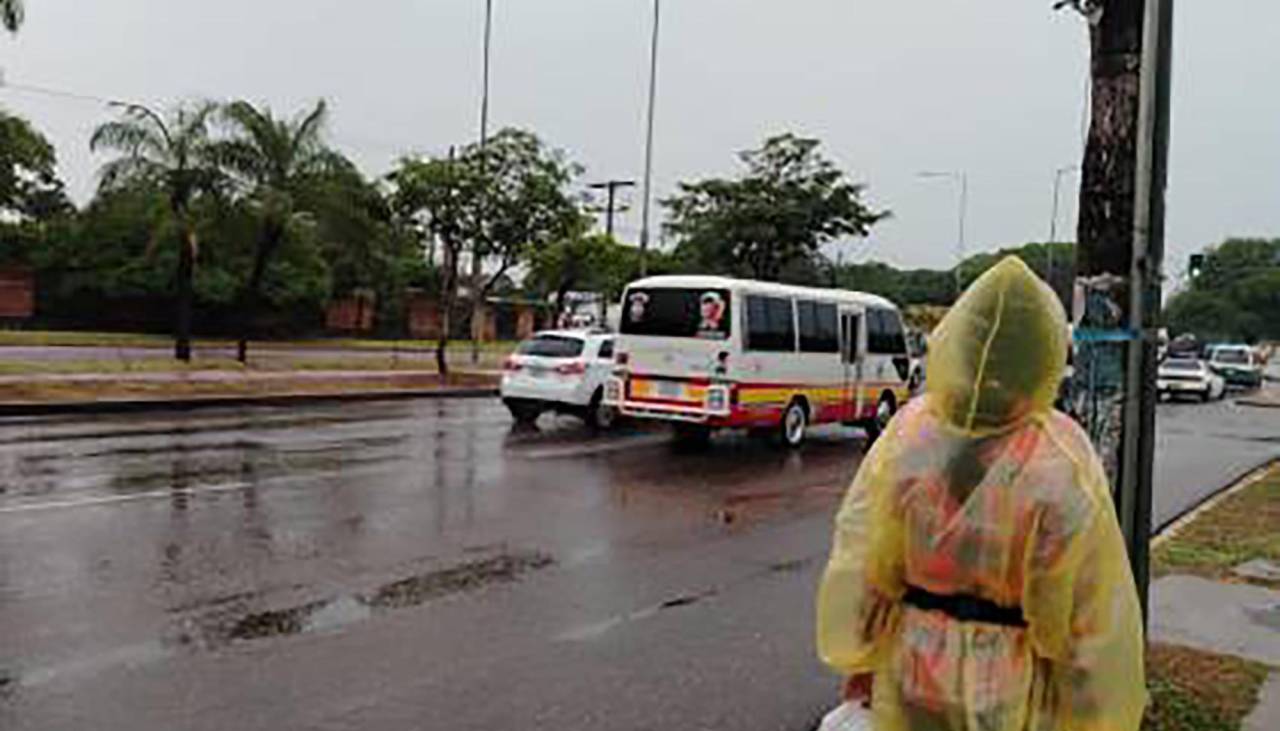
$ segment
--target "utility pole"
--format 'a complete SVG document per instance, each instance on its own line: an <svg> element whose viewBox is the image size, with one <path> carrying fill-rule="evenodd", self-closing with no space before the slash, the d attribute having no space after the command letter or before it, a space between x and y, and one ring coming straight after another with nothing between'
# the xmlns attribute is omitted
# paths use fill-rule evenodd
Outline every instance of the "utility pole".
<svg viewBox="0 0 1280 731"><path fill-rule="evenodd" d="M1056 283L1055 270L1054 245L1057 240L1057 226L1059 218L1059 212L1060 190L1063 176L1070 173L1078 172L1081 168L1077 165L1060 167L1055 171L1051 219L1047 249L1047 278L1050 285L1057 294L1059 291Z"/></svg>
<svg viewBox="0 0 1280 731"><path fill-rule="evenodd" d="M1164 228L1164 197L1167 175L1173 0L1064 0L1057 5L1076 8L1089 19L1092 63L1092 116L1082 169L1074 310L1077 350L1072 399L1073 410L1086 428L1106 467L1145 615L1148 607L1150 522L1155 429L1156 319L1160 302Z"/></svg>
<svg viewBox="0 0 1280 731"><path fill-rule="evenodd" d="M650 223L654 122L658 65L659 32L660 26L660 0L653 0L653 19L650 54L650 70L647 115L642 212L642 218L639 243L640 253L640 276L647 274L647 253L650 236Z"/></svg>
<svg viewBox="0 0 1280 731"><path fill-rule="evenodd" d="M616 194L619 189L635 187L636 182L632 180L610 180L592 184L587 187L594 190L606 190L606 205L603 211L606 216L606 232L609 237L613 238L615 211L622 211L627 210L626 206L618 207L616 200ZM594 211L599 211L599 208L593 208Z"/></svg>

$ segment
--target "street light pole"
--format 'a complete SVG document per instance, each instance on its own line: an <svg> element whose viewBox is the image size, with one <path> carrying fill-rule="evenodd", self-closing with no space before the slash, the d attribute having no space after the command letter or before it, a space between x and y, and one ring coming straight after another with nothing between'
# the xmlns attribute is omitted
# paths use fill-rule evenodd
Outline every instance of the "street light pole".
<svg viewBox="0 0 1280 731"><path fill-rule="evenodd" d="M1053 246L1056 242L1056 234L1059 212L1060 189L1063 176L1081 170L1078 165L1060 167L1055 171L1051 220L1048 242L1047 253L1048 263L1047 268L1048 280L1051 287L1055 287L1054 282L1055 266Z"/></svg>
<svg viewBox="0 0 1280 731"><path fill-rule="evenodd" d="M956 262L954 281L955 295L958 299L961 292L962 275L960 266L963 262L966 254L966 227L968 195L967 173L963 171L927 171L918 173L918 177L925 179L947 179L957 182L959 186L959 192L958 235L956 249Z"/></svg>
<svg viewBox="0 0 1280 731"><path fill-rule="evenodd" d="M482 173L487 172L487 156L489 109L490 68L493 0L486 0L483 45L482 78L482 93L480 123L480 140ZM480 290L483 277L484 257L478 248L473 248L471 255L471 279L472 315L471 332L472 338L471 359L473 366L479 362L479 342L483 333L483 327L479 320L483 313L483 304ZM482 216L487 212L487 206L482 206Z"/></svg>
<svg viewBox="0 0 1280 731"><path fill-rule="evenodd" d="M489 108L490 71L490 61L492 22L492 0L486 0L486 5L483 48L483 62L482 95L480 125L480 143L482 148L487 145Z"/></svg>
<svg viewBox="0 0 1280 731"><path fill-rule="evenodd" d="M642 216L639 245L640 251L640 272L642 276L647 273L647 253L650 237L650 221L654 124L658 62L658 56L660 21L660 0L653 0L653 19L650 56L650 73L648 94L642 212Z"/></svg>

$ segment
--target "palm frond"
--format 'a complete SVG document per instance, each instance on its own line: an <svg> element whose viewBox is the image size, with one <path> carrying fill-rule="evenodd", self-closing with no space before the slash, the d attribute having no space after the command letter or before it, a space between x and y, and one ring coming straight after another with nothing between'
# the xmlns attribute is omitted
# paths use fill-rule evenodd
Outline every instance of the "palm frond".
<svg viewBox="0 0 1280 731"><path fill-rule="evenodd" d="M113 160L105 164L99 172L101 190L113 190L138 184L158 184L164 177L164 168L154 161L149 159L130 155Z"/></svg>

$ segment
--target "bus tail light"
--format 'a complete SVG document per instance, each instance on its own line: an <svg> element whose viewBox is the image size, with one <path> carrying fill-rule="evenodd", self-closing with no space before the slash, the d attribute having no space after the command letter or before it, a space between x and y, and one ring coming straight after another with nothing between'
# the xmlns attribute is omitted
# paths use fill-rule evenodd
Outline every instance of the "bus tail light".
<svg viewBox="0 0 1280 731"><path fill-rule="evenodd" d="M727 375L728 369L728 363L730 355L728 351L721 351L717 357L717 363L714 370L715 375L723 377Z"/></svg>
<svg viewBox="0 0 1280 731"><path fill-rule="evenodd" d="M630 359L629 353L620 351L616 355L615 361L618 366L628 366Z"/></svg>

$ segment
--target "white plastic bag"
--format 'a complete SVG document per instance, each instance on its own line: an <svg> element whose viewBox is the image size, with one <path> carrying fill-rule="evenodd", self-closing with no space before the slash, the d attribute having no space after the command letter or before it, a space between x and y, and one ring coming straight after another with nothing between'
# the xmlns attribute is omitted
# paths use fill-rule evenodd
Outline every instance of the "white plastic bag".
<svg viewBox="0 0 1280 731"><path fill-rule="evenodd" d="M860 702L846 702L826 715L817 731L872 731L873 727L871 710L863 708Z"/></svg>

